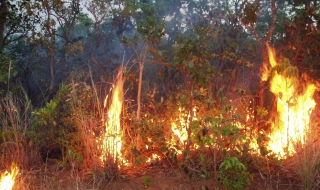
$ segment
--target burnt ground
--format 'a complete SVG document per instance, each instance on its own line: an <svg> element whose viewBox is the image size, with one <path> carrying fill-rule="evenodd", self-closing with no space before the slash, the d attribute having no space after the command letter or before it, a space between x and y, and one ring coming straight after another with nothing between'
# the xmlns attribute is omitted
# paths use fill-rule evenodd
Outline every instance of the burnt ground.
<svg viewBox="0 0 320 190"><path fill-rule="evenodd" d="M209 171L211 176L209 180L198 177L193 177L191 180L187 174L178 166L169 166L165 164L147 165L118 170L116 175L107 172L100 175L95 174L92 172L85 172L76 171L71 168L63 167L60 166L58 161L52 160L42 167L26 173L24 180L24 189L36 189L57 190L55 189L70 190L78 189L81 190L106 190L110 189L115 190L142 190L140 189L153 190L221 190L226 189L214 178L214 171ZM282 167L274 165L269 167L269 172L263 172L253 168L249 169L253 176L250 186L244 189L253 190L271 190L275 189L282 190L287 190L304 189L296 176L290 171L286 170Z"/></svg>
<svg viewBox="0 0 320 190"><path fill-rule="evenodd" d="M211 171L211 178L208 180L198 177L194 177L190 179L188 174L185 174L182 169L176 168L168 168L161 166L147 166L149 167L140 168L135 171L126 171L126 177L121 179L115 180L110 183L102 189L130 190L148 189L149 190L216 190L221 190L225 189L219 181L215 180L214 173L215 172ZM252 190L271 190L275 189L282 190L288 189L292 190L297 189L303 189L302 187L292 174L291 172L285 173L279 169L278 171L273 170L275 173L269 176L264 175L258 171L254 171L250 186L245 189ZM146 177L150 179L150 185L145 185Z"/></svg>

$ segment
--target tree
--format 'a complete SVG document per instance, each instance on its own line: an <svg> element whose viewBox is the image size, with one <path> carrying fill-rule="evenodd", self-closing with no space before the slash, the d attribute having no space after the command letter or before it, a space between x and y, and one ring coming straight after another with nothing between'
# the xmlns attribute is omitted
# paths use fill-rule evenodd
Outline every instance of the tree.
<svg viewBox="0 0 320 190"><path fill-rule="evenodd" d="M34 30L36 25L39 21L39 6L38 2L23 0L16 0L18 1L10 0L0 0L0 66L1 70L0 75L0 83L5 84L9 81L8 77L12 76L14 71L12 70L14 63L8 53L4 51L6 47L12 43L20 40L27 36L29 32ZM1 87L0 92L4 91Z"/></svg>
<svg viewBox="0 0 320 190"><path fill-rule="evenodd" d="M20 40L28 35L30 31L35 30L36 24L40 22L39 9L40 5L38 1L20 0L0 0L0 51L1 53L6 46L14 41Z"/></svg>
<svg viewBox="0 0 320 190"><path fill-rule="evenodd" d="M320 14L318 10L320 5L319 1L299 1L297 0L290 6L288 12L293 16L289 16L282 20L283 30L281 34L279 39L276 44L278 49L280 49L283 57L289 58L292 64L293 65L297 66L300 71L307 72L315 78L319 78L320 70L319 63L320 35Z"/></svg>
<svg viewBox="0 0 320 190"><path fill-rule="evenodd" d="M164 34L164 30L163 32L164 26L159 18L158 20L155 14L156 10L155 6L148 4L142 5L141 8L145 17L145 19L141 20L138 24L137 29L138 33L141 35L140 37L142 41L143 47L142 47L140 55L138 55L139 73L138 95L137 96L137 119L140 120L141 104L141 98L142 80L143 72L145 63L147 62L147 53L154 47L152 47L155 43L159 43L160 39Z"/></svg>
<svg viewBox="0 0 320 190"><path fill-rule="evenodd" d="M157 18L156 11L156 7L149 3L138 3L136 7L141 9L141 10L136 17L137 24L136 29L137 29L137 33L132 39L128 39L125 35L123 38L122 42L133 48L136 59L132 60L138 64L139 76L138 80L137 95L137 107L136 118L139 123L141 119L141 111L142 87L144 70L146 63L155 61L150 59L150 55L156 52L155 45L160 43L161 38L164 36L164 25L161 19ZM137 150L141 150L141 137L139 133L138 135L137 142L136 146Z"/></svg>
<svg viewBox="0 0 320 190"><path fill-rule="evenodd" d="M131 22L130 17L135 14L136 8L136 4L131 1L114 1L110 0L106 1L94 0L86 2L85 7L89 11L93 18L93 25L92 31L89 37L90 39L87 43L83 43L84 51L90 59L99 69L104 75L104 76L108 77L108 74L105 69L101 62L97 59L97 55L99 51L107 43L111 41L115 38L115 30L119 27L117 33L118 37L125 29L126 31L125 23Z"/></svg>
<svg viewBox="0 0 320 190"><path fill-rule="evenodd" d="M247 1L245 1L242 5L243 10L242 19L243 24L251 30L256 40L260 45L262 54L262 67L261 65L260 70L261 78L260 87L257 93L258 100L258 106L262 108L264 107L264 99L263 101L264 94L266 87L266 79L267 81L266 75L262 75L265 73L269 73L267 72L271 70L270 65L268 61L267 46L266 46L271 38L276 24L277 18L277 11L276 4L275 0L271 0L271 11L272 13L271 20L269 23L268 29L265 31L261 31L257 30L258 22L259 20L257 15L260 10L260 3L264 3L264 1L256 1L255 3L251 3ZM267 1L265 6L263 6L263 8L267 7L267 5L269 1Z"/></svg>
<svg viewBox="0 0 320 190"><path fill-rule="evenodd" d="M80 33L75 33L75 26L83 19L88 18L86 14L80 13L80 5L78 0L73 0L69 2L58 0L42 0L41 2L42 14L46 16L42 18L39 31L33 32L33 34L28 41L32 43L36 54L48 63L50 76L49 93L50 95L52 93L54 88L57 76L61 70L63 66L68 64L66 57L68 54L73 56L77 52L83 52L82 41L77 35ZM59 58L63 58L62 60Z"/></svg>
<svg viewBox="0 0 320 190"><path fill-rule="evenodd" d="M202 96L200 89L209 89L210 92L210 82L216 74L215 68L211 64L212 57L210 44L215 37L216 37L218 32L212 26L202 29L197 28L195 34L189 36L185 39L180 39L175 49L175 55L173 65L173 67L180 71L183 75L185 88L182 93L185 93L181 96L181 100L182 107L186 108L190 114L189 122L190 126L194 117L193 110L195 105L194 100ZM187 129L188 135L188 141L186 145L186 151L189 152L191 144L191 129L190 127ZM196 95L195 92L200 90L200 94Z"/></svg>
<svg viewBox="0 0 320 190"><path fill-rule="evenodd" d="M45 16L42 20L40 25L40 29L42 29L38 32L33 32L33 34L29 40L30 41L32 42L34 46L39 46L42 48L40 49L36 49L35 52L37 52L38 56L41 56L49 65L50 76L49 93L52 93L54 86L56 73L55 64L56 58L55 60L56 52L56 22L53 15L53 11L54 7L60 6L64 6L63 2L59 0L60 1L43 0L41 3L42 12Z"/></svg>

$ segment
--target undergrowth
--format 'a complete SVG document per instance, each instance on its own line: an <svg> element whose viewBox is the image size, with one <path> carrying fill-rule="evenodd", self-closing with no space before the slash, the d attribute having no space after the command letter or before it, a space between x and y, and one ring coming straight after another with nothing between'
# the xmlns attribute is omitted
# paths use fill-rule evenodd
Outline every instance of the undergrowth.
<svg viewBox="0 0 320 190"><path fill-rule="evenodd" d="M250 112L250 100L239 97L239 103L218 95L211 99L201 87L194 93L199 95L190 108L188 103L189 99L185 93L179 94L164 101L155 99L155 94L150 92L144 102L141 120L136 120L133 113L134 107L126 100L122 114L121 124L124 131L122 145L123 157L133 168L165 162L179 177L183 171L190 179L218 180L226 189L244 189L250 185L254 176L253 172L258 171L263 180L272 181L273 154L266 148L267 138L263 130L257 131L257 124L259 119L266 115L266 111L261 109L256 118L244 119ZM61 188L70 189L86 189L90 186L94 189L100 189L105 183L120 178L117 160L113 158L111 154L106 153L105 160L101 160L101 148L99 144L101 135L105 131L106 108L102 105L105 97L99 93L99 90L90 78L72 77L61 86L55 96L42 107L34 109L25 95L16 96L9 94L1 99L1 109L0 116L1 126L0 165L1 171L10 168L13 163L19 167L20 171L14 189L57 189ZM320 186L318 182L319 158L318 144L315 137L310 133L308 140L303 146L296 145L298 154L292 157L293 161L288 165L283 165L279 162L277 166L286 167L298 175L304 189L316 189ZM48 174L63 171L69 181L62 184L56 177ZM147 186L153 183L147 175L143 179L142 183ZM256 143L256 147L251 147L251 143ZM150 161L150 156L158 156Z"/></svg>

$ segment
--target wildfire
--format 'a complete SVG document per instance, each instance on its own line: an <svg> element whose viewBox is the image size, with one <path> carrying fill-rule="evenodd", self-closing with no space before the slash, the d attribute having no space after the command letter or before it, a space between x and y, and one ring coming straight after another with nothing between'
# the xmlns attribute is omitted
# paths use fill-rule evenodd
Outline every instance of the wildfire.
<svg viewBox="0 0 320 190"><path fill-rule="evenodd" d="M123 82L124 84L123 77L122 78L123 73L122 69L120 69L117 76L117 80L115 85L113 91L111 99L111 104L108 109L107 114L107 118L105 124L105 134L103 135L102 144L102 153L100 157L101 162L104 163L107 157L107 155L111 155L113 157L114 161L120 161L120 163L124 163L124 158L123 160L121 150L122 144L122 140L123 132L121 131L120 118L122 108L123 98ZM105 100L104 108L105 106L106 108L106 101L107 103L108 95Z"/></svg>
<svg viewBox="0 0 320 190"><path fill-rule="evenodd" d="M171 140L172 144L182 146L187 142L188 138L188 134L187 129L189 126L190 113L187 114L180 106L179 109L179 115L176 122L172 122L171 125L171 130L173 133L172 139ZM196 108L194 107L192 111L193 111L193 116L192 120L195 121L197 120L196 115ZM176 150L178 154L182 154L182 151L178 150Z"/></svg>
<svg viewBox="0 0 320 190"><path fill-rule="evenodd" d="M1 175L0 180L0 189L3 190L11 190L15 182L15 180L19 172L19 171L18 167L14 164L13 165L12 163L11 170L9 173L7 170Z"/></svg>
<svg viewBox="0 0 320 190"><path fill-rule="evenodd" d="M306 139L306 135L309 130L310 116L316 105L316 103L313 98L313 95L316 89L315 83L307 82L302 85L302 81L298 81L297 68L292 66L288 61L280 64L275 61L273 51L268 46L269 61L274 72L271 72L273 75L270 82L270 91L276 96L277 106L276 122L272 123L270 138L269 147L273 152L277 154L282 158L284 158L288 155L293 155L295 152L295 145L300 143L303 145Z"/></svg>
<svg viewBox="0 0 320 190"><path fill-rule="evenodd" d="M303 145L306 140L306 135L309 130L310 116L316 105L313 96L317 86L311 82L302 82L308 80L298 80L298 70L287 61L282 61L281 63L277 63L272 49L267 45L270 65L268 66L264 64L264 68L262 75L262 81L270 77L270 91L276 96L277 110L275 120L271 127L271 132L269 135L269 140L268 148L278 155L281 159L289 155L293 155L296 151L295 148L297 144ZM122 164L128 163L122 156L121 150L123 134L120 123L120 118L123 100L123 86L122 69L118 74L116 83L112 91L111 102L107 112L107 118L105 124L105 132L100 140L102 149L100 159L103 164L107 158L113 158L115 162ZM183 147L188 140L188 131L191 114L193 121L197 120L195 107L191 113L179 107L179 116L171 124L172 137L170 142L173 148L177 146ZM253 119L252 110L247 110L246 122ZM154 154L148 158L148 162L154 159L160 159L158 154ZM258 149L258 144L249 144L253 148ZM182 150L177 150L177 154L182 154ZM105 100L105 108L108 97L108 95ZM236 123L236 125L241 125L241 123ZM197 149L194 145L192 148ZM148 149L147 144L145 149Z"/></svg>

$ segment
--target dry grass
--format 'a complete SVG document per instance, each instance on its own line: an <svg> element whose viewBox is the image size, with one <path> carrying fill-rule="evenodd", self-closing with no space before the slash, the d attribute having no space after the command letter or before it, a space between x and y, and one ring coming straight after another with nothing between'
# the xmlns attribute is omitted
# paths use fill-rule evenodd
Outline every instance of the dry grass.
<svg viewBox="0 0 320 190"><path fill-rule="evenodd" d="M0 163L1 173L3 173L7 170L11 172L9 168L14 165L19 171L15 184L15 189L29 189L29 184L25 178L28 178L27 171L35 164L40 164L40 157L36 147L27 141L27 137L26 133L29 126L29 121L31 112L30 108L30 104L24 102L14 97L10 94L9 94L0 101L1 114L0 112L1 132L0 159Z"/></svg>
<svg viewBox="0 0 320 190"><path fill-rule="evenodd" d="M319 170L320 166L320 142L317 137L317 130L316 125L312 126L310 131L307 131L307 138L303 144L296 144L295 147L297 153L291 158L287 159L285 166L287 166L289 170L294 171L299 177L298 181L301 181L302 188L307 190L320 189L320 174Z"/></svg>
<svg viewBox="0 0 320 190"><path fill-rule="evenodd" d="M97 89L83 83L75 83L72 79L70 85L69 103L72 109L72 119L76 121L74 127L77 132L77 137L78 147L81 148L81 155L76 155L71 152L67 157L67 165L60 160L46 159L46 163L42 163L38 145L28 139L28 132L33 129L30 125L31 113L31 108L29 103L9 95L1 99L0 106L0 121L1 126L0 130L1 134L0 143L0 175L10 168L12 163L15 163L19 169L19 174L16 179L14 189L24 190L31 189L99 189L101 185L117 177L118 173L118 168L112 158L108 159L108 155L106 156L107 160L103 166L100 160L101 150L99 143L97 140L103 131L105 127L102 122L105 112L97 93ZM84 93L88 93L92 95L88 96L89 100L83 98ZM88 103L89 101L91 106L89 111L87 106L82 103Z"/></svg>
<svg viewBox="0 0 320 190"><path fill-rule="evenodd" d="M77 92L76 86L73 79L71 85L72 90L70 95L72 110L73 114L74 113L73 117L76 121L75 128L79 133L83 148L85 147L82 151L84 169L94 170L102 165L99 159L100 154L100 150L96 140L99 134L95 133L100 133L101 127L101 116L99 108L97 113L93 112L89 113L82 108L80 100L82 99ZM89 93L93 93L92 102L96 103L93 109L102 107L100 105L96 105L100 102L95 94L89 86L84 83L82 83L83 88L88 88ZM70 160L72 165L75 166L77 165L76 160L71 158Z"/></svg>
<svg viewBox="0 0 320 190"><path fill-rule="evenodd" d="M71 108L72 115L71 119L74 120L74 128L77 133L77 141L81 151L77 152L80 156L72 153L68 154L67 161L67 165L60 160L48 159L42 164L37 145L28 140L28 131L30 127L29 121L31 117L31 109L28 103L20 100L9 95L3 98L0 103L1 140L0 143L0 173L2 173L14 163L19 167L20 171L15 184L14 189L24 190L33 189L75 189L79 190L92 189L107 189L110 182L120 177L117 165L111 155L106 155L106 161L102 164L100 159L101 153L101 141L98 140L105 131L104 121L106 116L106 109L101 104L103 97L98 96L97 90L93 81L90 86L83 82L76 82L76 79L71 79L69 85L68 104ZM317 141L317 133L314 132L317 127L315 124L309 132L306 142L302 145L297 144L296 147L297 154L285 162L281 167L286 171L294 171L298 178L294 182L301 181L302 189L319 189L319 174L320 142ZM134 141L137 134L133 134L129 143ZM90 111L86 104L90 103Z"/></svg>

